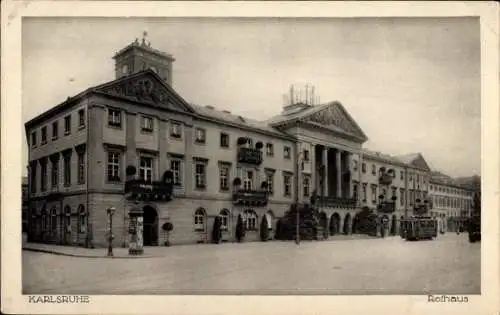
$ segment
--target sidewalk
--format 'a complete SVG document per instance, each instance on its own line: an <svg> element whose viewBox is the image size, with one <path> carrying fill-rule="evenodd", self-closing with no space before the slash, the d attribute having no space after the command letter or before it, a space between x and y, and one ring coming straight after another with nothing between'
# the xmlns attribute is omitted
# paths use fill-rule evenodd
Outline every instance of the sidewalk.
<svg viewBox="0 0 500 315"><path fill-rule="evenodd" d="M23 243L23 250L30 251L40 252L73 257L96 258L127 259L134 259L147 258L162 257L161 252L157 250L152 254L148 247L142 255L128 255L128 248L120 248L122 247L113 248L113 252L114 256L107 256L108 248L98 248L92 249L88 248L57 245L36 243Z"/></svg>

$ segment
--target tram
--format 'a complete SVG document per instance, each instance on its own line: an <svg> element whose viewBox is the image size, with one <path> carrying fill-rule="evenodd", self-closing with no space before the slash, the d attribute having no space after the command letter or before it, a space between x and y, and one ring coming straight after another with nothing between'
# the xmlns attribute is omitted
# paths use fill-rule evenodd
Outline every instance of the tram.
<svg viewBox="0 0 500 315"><path fill-rule="evenodd" d="M429 216L415 216L407 218L401 220L401 238L402 238L408 241L413 240L420 240L431 239L437 237L438 231L438 224L437 220Z"/></svg>

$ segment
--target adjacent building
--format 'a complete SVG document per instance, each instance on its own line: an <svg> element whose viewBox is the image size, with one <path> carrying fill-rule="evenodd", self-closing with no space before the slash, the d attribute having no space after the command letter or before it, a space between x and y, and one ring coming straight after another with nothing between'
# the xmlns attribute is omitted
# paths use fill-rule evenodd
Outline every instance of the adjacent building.
<svg viewBox="0 0 500 315"><path fill-rule="evenodd" d="M161 227L168 221L175 227L169 234L171 244L210 242L214 217L222 217L223 241L233 241L238 217L244 218L247 241L258 240L260 224L265 215L271 230L293 203L308 203L313 196L329 235L356 233L356 214L364 207L372 208L385 218L389 232L397 235L400 218L411 214L414 204L431 201L431 170L420 153L392 156L363 149L368 138L340 101L316 104L310 99L289 102L278 115L265 121L259 121L240 116L227 110L192 104L172 88L174 56L154 49L144 39L130 44L114 55L116 80L86 90L27 122L25 126L29 147L29 240L63 244L100 246L105 244L109 225L106 209L114 206L113 229L116 243L126 246L128 241L129 212L135 208L141 208L144 228L143 241L145 246L162 244L166 236ZM169 176L174 187L171 196L164 198L155 194L148 200L132 201L125 197L125 182L133 174L153 187Z"/></svg>

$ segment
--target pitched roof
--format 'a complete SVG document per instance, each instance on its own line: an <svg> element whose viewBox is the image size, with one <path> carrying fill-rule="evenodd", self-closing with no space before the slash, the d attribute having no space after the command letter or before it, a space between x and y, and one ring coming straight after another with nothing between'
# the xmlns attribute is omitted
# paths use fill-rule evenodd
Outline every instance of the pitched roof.
<svg viewBox="0 0 500 315"><path fill-rule="evenodd" d="M261 121L237 115L230 113L230 112L217 109L211 106L203 106L190 103L195 111L200 115L204 117L212 118L220 121L227 122L239 126L252 128L257 129L275 134L281 136L285 136L290 138L291 136L272 127L265 121Z"/></svg>
<svg viewBox="0 0 500 315"><path fill-rule="evenodd" d="M394 158L406 164L412 164L420 155L420 153L408 153L410 154L400 155L394 156Z"/></svg>

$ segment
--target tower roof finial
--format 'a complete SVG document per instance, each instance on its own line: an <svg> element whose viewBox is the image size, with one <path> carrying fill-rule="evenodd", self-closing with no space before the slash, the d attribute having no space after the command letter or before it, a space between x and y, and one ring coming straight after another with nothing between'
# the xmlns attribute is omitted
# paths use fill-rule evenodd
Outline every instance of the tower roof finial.
<svg viewBox="0 0 500 315"><path fill-rule="evenodd" d="M142 44L145 45L146 43L146 39L148 34L147 31L143 31L143 33Z"/></svg>

